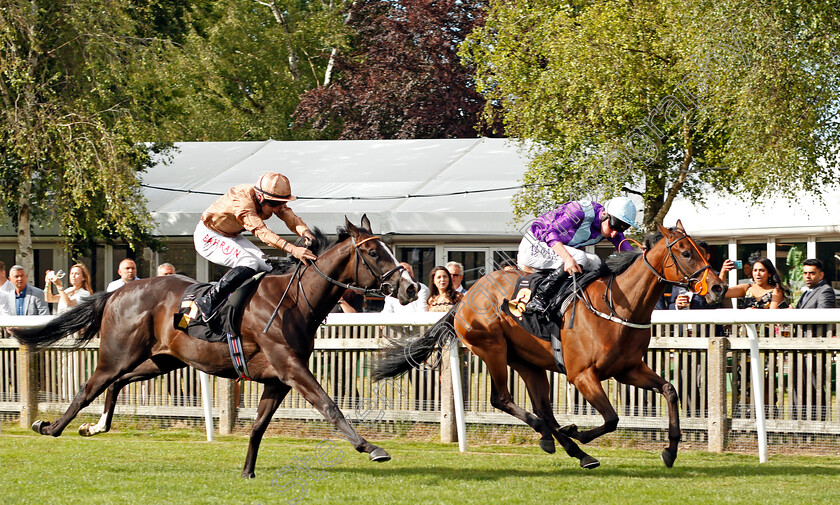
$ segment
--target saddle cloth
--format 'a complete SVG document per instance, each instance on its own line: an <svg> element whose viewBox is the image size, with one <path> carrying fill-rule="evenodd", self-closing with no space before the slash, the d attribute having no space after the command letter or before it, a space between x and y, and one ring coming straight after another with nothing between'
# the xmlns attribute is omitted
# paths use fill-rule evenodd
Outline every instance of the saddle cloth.
<svg viewBox="0 0 840 505"><path fill-rule="evenodd" d="M561 329L563 325L563 316L568 309L574 299L571 278L562 286L549 305L547 313L547 318L535 313L526 313L525 308L533 293L551 271L533 273L518 279L513 291L515 294L512 300L504 299L500 307L503 312L511 317L526 331L540 339L551 343L558 369L562 373L566 373L562 352L561 341ZM586 272L577 278L577 287L581 290L600 276L600 271Z"/></svg>
<svg viewBox="0 0 840 505"><path fill-rule="evenodd" d="M175 314L173 323L176 330L184 331L192 337L210 342L222 342L227 340L226 334L239 335L242 315L247 304L266 272L261 272L246 281L226 299L220 302L209 321L198 320L198 309L194 300L204 295L213 285L209 283L199 283L189 286L183 294L179 304L179 312Z"/></svg>

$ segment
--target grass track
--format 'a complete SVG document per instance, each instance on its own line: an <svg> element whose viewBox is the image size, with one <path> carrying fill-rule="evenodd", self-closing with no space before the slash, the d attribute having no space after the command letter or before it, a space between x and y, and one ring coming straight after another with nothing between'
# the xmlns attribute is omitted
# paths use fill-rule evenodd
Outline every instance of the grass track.
<svg viewBox="0 0 840 505"><path fill-rule="evenodd" d="M771 456L769 464L759 464L757 456L734 454L714 455L699 451L682 451L673 469L666 469L655 451L590 447L589 452L603 462L601 468L585 471L566 455L541 453L535 443L521 446L501 445L473 446L466 456L459 453L456 445L392 441L380 443L395 459L378 465L355 451L345 441L338 439L331 457L343 456L333 467L323 467L315 458L319 439L264 438L257 466L257 479L247 481L239 476L247 448L246 436L222 437L213 443L206 443L199 431L159 430L141 432L119 431L84 440L70 431L57 440L6 425L0 439L0 501L3 505L24 504L216 504L263 505L293 503L310 504L496 504L643 504L664 503L682 505L733 503L770 505L777 503L840 504L840 459L833 457L795 456ZM295 463L308 460L309 472Z"/></svg>

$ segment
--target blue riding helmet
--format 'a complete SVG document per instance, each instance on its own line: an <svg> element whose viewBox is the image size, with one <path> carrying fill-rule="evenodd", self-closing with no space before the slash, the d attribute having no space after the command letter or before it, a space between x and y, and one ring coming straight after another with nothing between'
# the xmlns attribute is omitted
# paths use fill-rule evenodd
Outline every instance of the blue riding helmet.
<svg viewBox="0 0 840 505"><path fill-rule="evenodd" d="M635 223L637 212L635 204L628 197L616 197L607 201L604 206L607 213L610 217L610 226L617 231L622 232L631 227L637 227Z"/></svg>

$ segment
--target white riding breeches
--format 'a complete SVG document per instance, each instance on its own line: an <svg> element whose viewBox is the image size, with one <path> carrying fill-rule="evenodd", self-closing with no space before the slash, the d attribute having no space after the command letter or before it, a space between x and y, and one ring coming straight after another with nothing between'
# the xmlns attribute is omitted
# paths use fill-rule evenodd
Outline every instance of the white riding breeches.
<svg viewBox="0 0 840 505"><path fill-rule="evenodd" d="M520 267L529 267L535 270L553 270L564 266L564 260L551 248L545 243L535 238L529 230L523 238L518 248L517 261ZM598 269L601 264L600 258L595 254L591 253L569 246L564 246L566 250L584 271L593 271Z"/></svg>
<svg viewBox="0 0 840 505"><path fill-rule="evenodd" d="M200 255L213 263L226 266L232 268L236 266L246 266L258 271L270 271L271 267L264 258L264 253L253 243L241 235L234 237L227 237L206 227L203 222L199 222L194 233L194 242L196 250Z"/></svg>

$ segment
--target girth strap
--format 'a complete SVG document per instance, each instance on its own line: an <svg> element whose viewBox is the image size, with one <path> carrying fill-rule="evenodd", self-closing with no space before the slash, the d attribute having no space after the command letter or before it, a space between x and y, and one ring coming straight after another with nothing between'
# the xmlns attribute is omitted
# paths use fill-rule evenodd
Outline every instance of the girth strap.
<svg viewBox="0 0 840 505"><path fill-rule="evenodd" d="M229 347L231 358L237 377L237 381L244 379L249 381L252 380L247 369L246 361L241 342L241 337L238 335L227 333L226 337Z"/></svg>

